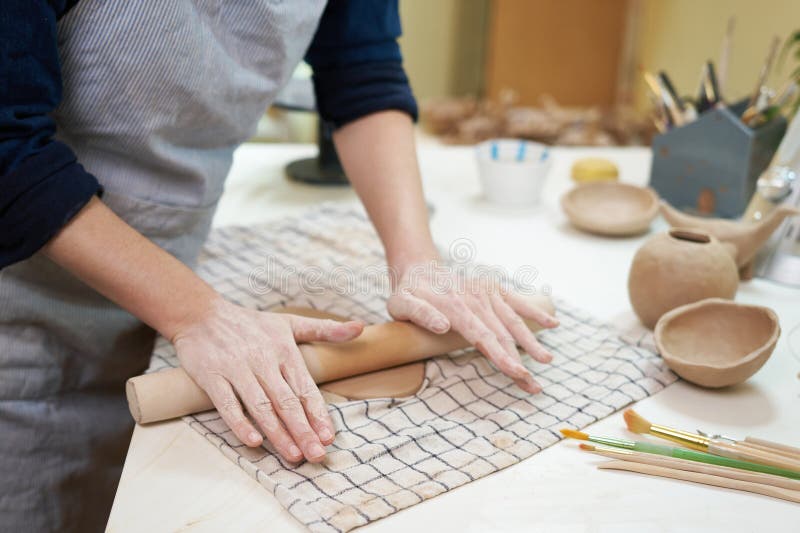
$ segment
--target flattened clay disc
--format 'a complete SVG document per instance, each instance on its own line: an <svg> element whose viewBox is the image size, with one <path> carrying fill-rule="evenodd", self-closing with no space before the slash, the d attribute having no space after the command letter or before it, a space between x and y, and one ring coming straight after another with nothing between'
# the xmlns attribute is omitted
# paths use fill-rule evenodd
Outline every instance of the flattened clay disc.
<svg viewBox="0 0 800 533"><path fill-rule="evenodd" d="M319 387L323 390L350 400L359 400L377 398L398 398L412 396L421 388L425 373L425 362L421 361L383 370L326 383Z"/></svg>
<svg viewBox="0 0 800 533"><path fill-rule="evenodd" d="M413 396L421 387L424 379L425 369L425 361L422 361L326 383L320 386L321 390L329 395L329 401L357 400L388 397L395 398ZM270 310L273 312L291 314L313 318L328 319L340 321L347 321L345 317L317 309L302 307L283 307Z"/></svg>

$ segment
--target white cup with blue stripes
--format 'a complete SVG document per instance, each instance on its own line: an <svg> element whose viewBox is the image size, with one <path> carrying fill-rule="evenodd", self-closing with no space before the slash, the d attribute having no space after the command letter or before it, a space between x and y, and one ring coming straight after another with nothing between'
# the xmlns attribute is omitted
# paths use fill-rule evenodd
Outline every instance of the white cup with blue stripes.
<svg viewBox="0 0 800 533"><path fill-rule="evenodd" d="M476 146L480 180L485 197L492 203L500 205L531 206L539 203L542 189L551 163L550 150L548 146L539 143L518 139L491 139Z"/></svg>

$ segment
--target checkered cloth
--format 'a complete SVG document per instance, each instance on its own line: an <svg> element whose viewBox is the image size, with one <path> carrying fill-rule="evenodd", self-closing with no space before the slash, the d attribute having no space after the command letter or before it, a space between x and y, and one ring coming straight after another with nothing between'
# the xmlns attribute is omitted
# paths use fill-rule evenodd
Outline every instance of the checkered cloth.
<svg viewBox="0 0 800 533"><path fill-rule="evenodd" d="M539 339L555 356L551 365L541 365L524 356L524 363L532 369L545 391L534 397L523 392L473 349L428 361L423 386L415 396L405 399L378 399L333 403L329 407L338 432L324 464L289 465L268 445L252 450L239 442L214 410L184 419L272 493L296 519L315 532L347 531L519 462L561 439L558 428L582 428L664 388L677 379L653 351L626 343L607 326L575 308L558 301L559 328L537 334ZM327 290L307 295L304 277L350 269L357 272L384 263L381 246L362 209L326 203L303 216L251 228L231 226L213 231L201 256L197 272L230 300L251 308L268 309L285 305L314 307L371 323L389 320L385 307L385 285L372 280L352 283L344 291L340 274L325 279ZM175 352L167 341L158 339L151 370L178 365ZM301 269L313 265L311 273Z"/></svg>

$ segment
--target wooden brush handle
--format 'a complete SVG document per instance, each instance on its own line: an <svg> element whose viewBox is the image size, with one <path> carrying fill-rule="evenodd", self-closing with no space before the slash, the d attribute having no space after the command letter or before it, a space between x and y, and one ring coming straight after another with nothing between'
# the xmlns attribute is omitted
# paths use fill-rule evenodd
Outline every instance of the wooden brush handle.
<svg viewBox="0 0 800 533"><path fill-rule="evenodd" d="M796 459L800 460L800 448L798 448L753 437L748 436L744 440L745 443L752 445L756 447L765 448L770 451Z"/></svg>
<svg viewBox="0 0 800 533"><path fill-rule="evenodd" d="M740 446L719 441L709 444L708 451L712 454L739 460L747 461L790 470L800 473L800 461L779 454L761 451L747 446Z"/></svg>
<svg viewBox="0 0 800 533"><path fill-rule="evenodd" d="M469 343L459 334L452 331L441 335L432 333L409 322L394 321L365 327L361 335L352 341L340 343L312 343L300 345L300 349L313 380L318 384L389 368L447 353L469 347ZM212 409L214 405L206 394L181 367L133 377L126 382L126 393L131 414L136 421L141 424L165 420ZM536 297L530 302L550 314L554 314L554 308L547 297ZM531 320L526 322L533 331L540 329L539 325Z"/></svg>
<svg viewBox="0 0 800 533"><path fill-rule="evenodd" d="M709 474L679 470L665 467L619 460L614 460L599 464L598 469L606 469L621 470L680 480L760 494L793 502L800 503L800 491L792 490L754 482L727 478Z"/></svg>

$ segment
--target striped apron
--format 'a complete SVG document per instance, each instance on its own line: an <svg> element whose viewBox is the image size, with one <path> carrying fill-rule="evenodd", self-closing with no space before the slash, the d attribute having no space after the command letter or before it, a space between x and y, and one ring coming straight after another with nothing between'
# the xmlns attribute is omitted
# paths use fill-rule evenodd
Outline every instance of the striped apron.
<svg viewBox="0 0 800 533"><path fill-rule="evenodd" d="M224 2L212 0L83 0L59 21L58 36L64 86L64 100L55 114L59 138L72 147L81 163L105 186L103 201L129 224L188 265L193 263L207 234L236 147L254 133L256 123L307 49L324 6L324 0L289 1L263 0ZM147 367L155 332L39 254L0 271L0 531L100 531L105 527L132 430L132 422L124 401L124 381Z"/></svg>

